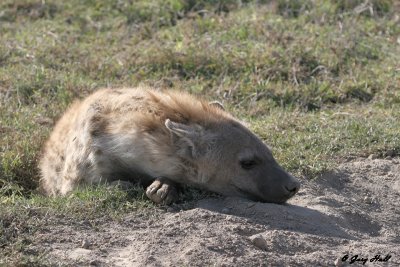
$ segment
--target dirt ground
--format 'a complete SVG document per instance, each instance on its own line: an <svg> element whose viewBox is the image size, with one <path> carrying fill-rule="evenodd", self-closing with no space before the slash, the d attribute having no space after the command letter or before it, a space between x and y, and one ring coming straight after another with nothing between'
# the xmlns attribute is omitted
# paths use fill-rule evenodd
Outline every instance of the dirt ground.
<svg viewBox="0 0 400 267"><path fill-rule="evenodd" d="M150 213L128 214L121 220L92 223L84 221L78 222L62 221L51 223L40 230L32 249L39 250L48 255L51 262L70 265L117 266L345 266L361 265L372 266L400 266L400 159L357 159L340 165L335 172L326 174L314 181L302 180L302 190L286 205L258 203L236 198L207 198L191 203L191 208L183 208L182 204L159 210Z"/></svg>

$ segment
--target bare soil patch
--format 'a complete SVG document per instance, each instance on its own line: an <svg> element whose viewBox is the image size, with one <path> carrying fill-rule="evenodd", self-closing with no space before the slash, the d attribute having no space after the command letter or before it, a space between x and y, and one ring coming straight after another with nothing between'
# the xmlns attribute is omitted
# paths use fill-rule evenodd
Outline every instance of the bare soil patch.
<svg viewBox="0 0 400 267"><path fill-rule="evenodd" d="M69 264L107 266L291 266L335 266L345 266L353 256L358 255L358 259L367 258L366 266L400 266L400 160L360 159L342 164L334 172L328 173L314 181L303 180L301 192L286 205L258 203L236 198L208 198L188 204L175 205L166 209L160 209L155 212L128 214L119 221L71 221L61 218L50 222L38 231L32 249L46 253L54 264ZM382 259L388 255L392 256L387 262L370 262L377 255L381 255ZM346 262L340 261L344 255L350 255ZM360 261L353 265L362 265Z"/></svg>

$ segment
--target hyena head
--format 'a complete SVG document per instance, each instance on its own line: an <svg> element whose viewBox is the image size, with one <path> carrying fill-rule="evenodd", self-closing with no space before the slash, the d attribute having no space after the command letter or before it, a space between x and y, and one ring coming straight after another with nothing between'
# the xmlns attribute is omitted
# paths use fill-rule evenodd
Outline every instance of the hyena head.
<svg viewBox="0 0 400 267"><path fill-rule="evenodd" d="M183 124L166 120L165 124L173 136L173 144L176 148L177 154L196 171L188 173L195 173L197 177L188 178L196 185L227 196L238 196L264 202L283 203L297 193L300 187L300 183L277 163L268 147L256 136L240 123L234 120L212 123L206 126L202 126L198 124Z"/></svg>

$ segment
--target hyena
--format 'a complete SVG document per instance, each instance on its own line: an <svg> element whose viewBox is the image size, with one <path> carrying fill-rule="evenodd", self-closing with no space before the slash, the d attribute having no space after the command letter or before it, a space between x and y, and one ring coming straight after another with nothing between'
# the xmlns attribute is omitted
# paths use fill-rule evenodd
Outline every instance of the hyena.
<svg viewBox="0 0 400 267"><path fill-rule="evenodd" d="M239 121L223 109L222 105L216 102L209 103L183 92L173 91L159 91L149 88L125 88L121 89L101 89L83 100L74 102L57 123L44 147L40 165L42 187L48 195L65 195L80 185L87 184L111 183L120 180L148 184L146 194L153 202L168 204L177 200L177 184L184 184L212 191L228 196L237 196L264 202L283 203L298 192L300 185L296 179L280 167L267 146Z"/></svg>

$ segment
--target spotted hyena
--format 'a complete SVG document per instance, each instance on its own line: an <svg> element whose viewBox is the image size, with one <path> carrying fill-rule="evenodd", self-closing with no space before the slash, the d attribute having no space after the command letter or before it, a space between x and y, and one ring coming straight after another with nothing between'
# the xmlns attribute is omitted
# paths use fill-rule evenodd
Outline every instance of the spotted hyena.
<svg viewBox="0 0 400 267"><path fill-rule="evenodd" d="M186 93L174 91L163 92L148 88L107 89L99 90L83 100L74 102L58 122L44 147L43 155L40 161L41 183L44 190L48 195L67 194L81 184L96 184L120 180L141 182L148 185L146 193L149 198L158 203L170 203L177 198L176 184L185 184L230 196L239 196L265 202L283 203L295 194L299 189L299 182L279 166L266 145L241 123L228 113L217 103L208 103Z"/></svg>

